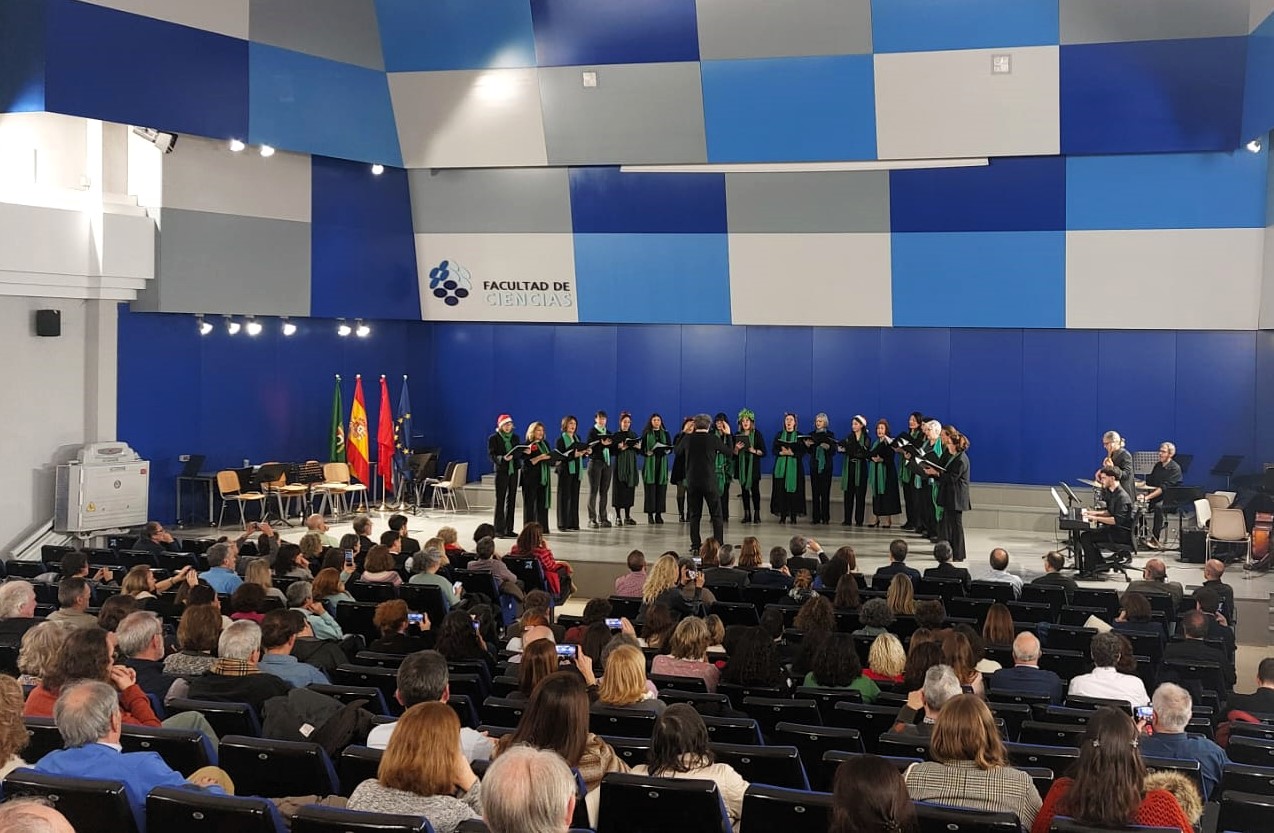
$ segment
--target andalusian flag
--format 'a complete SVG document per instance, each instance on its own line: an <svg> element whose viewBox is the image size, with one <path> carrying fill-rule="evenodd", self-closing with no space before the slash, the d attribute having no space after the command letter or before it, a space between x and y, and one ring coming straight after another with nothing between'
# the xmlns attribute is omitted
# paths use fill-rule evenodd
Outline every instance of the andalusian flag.
<svg viewBox="0 0 1274 833"><path fill-rule="evenodd" d="M361 380L361 375L357 375L346 446L347 458L352 475L364 484L370 485L369 438L364 396Z"/></svg>
<svg viewBox="0 0 1274 833"><path fill-rule="evenodd" d="M394 491L393 460L395 449L395 427L387 384L386 377L382 374L380 378L380 404L378 420L378 449L377 454L379 470L383 480L385 491L390 492Z"/></svg>
<svg viewBox="0 0 1274 833"><path fill-rule="evenodd" d="M346 458L345 441L345 433L343 425L343 401L340 375L335 376L335 385L331 421L329 462L345 462Z"/></svg>

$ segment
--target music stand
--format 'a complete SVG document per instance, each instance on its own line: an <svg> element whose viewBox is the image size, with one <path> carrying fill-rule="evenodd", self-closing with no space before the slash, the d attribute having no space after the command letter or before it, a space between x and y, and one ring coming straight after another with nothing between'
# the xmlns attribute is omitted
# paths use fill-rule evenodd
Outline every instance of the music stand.
<svg viewBox="0 0 1274 833"><path fill-rule="evenodd" d="M1068 506L1077 506L1081 505L1081 501L1069 486L1068 484L1063 481L1058 484L1064 489L1067 496Z"/></svg>
<svg viewBox="0 0 1274 833"><path fill-rule="evenodd" d="M1178 516L1178 531L1177 548L1180 549L1184 513L1183 508L1188 505L1192 506L1195 500L1203 499L1205 494L1200 486L1164 486L1162 502L1165 512L1170 510L1175 511ZM1169 549L1166 545L1163 549Z"/></svg>
<svg viewBox="0 0 1274 833"><path fill-rule="evenodd" d="M291 465L286 463L272 463L262 465L257 468L254 477L256 489L264 494L269 494L265 484L274 483L287 474ZM265 509L262 520L267 523L275 523L271 519L272 514L278 522L290 528L292 524L279 514L272 512L269 507L268 498L265 502Z"/></svg>
<svg viewBox="0 0 1274 833"><path fill-rule="evenodd" d="M1238 469L1243 459L1243 455L1223 455L1218 461L1210 472L1211 476L1220 476L1225 478L1227 491L1230 486L1230 479Z"/></svg>

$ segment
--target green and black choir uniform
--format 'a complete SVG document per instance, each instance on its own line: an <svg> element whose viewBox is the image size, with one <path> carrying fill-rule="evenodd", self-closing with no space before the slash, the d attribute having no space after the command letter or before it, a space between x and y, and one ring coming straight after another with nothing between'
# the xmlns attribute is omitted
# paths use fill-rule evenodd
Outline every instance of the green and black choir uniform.
<svg viewBox="0 0 1274 833"><path fill-rule="evenodd" d="M772 481L771 513L779 515L781 524L790 518L794 523L798 516L802 516L806 513L805 502L805 483L803 459L806 449L797 431L780 431L773 440L772 449L775 459ZM785 447L789 447L793 452L792 456L783 455L779 452Z"/></svg>
<svg viewBox="0 0 1274 833"><path fill-rule="evenodd" d="M906 517L903 528L909 530L918 529L924 514L918 503L917 498L923 473L915 463L914 456L908 456L904 455L902 463L902 487L906 513ZM919 448L924 440L923 431L919 428L906 432L903 436L911 447Z"/></svg>
<svg viewBox="0 0 1274 833"><path fill-rule="evenodd" d="M562 433L555 444L558 480L557 489L557 517L559 531L579 530L579 501L581 470L584 465L582 457L577 457L575 452L585 447L577 435Z"/></svg>
<svg viewBox="0 0 1274 833"><path fill-rule="evenodd" d="M901 502L896 464L896 453L887 441L879 440L870 451L870 457L880 460L869 460L868 470L869 490L872 496L873 514L878 518L892 516L901 513Z"/></svg>
<svg viewBox="0 0 1274 833"><path fill-rule="evenodd" d="M729 518L728 495L728 487L733 475L734 464L733 449L733 436L728 432L722 432L714 428L713 431L725 446L728 452L716 454L715 467L720 498L721 517L723 522L727 522ZM723 414L717 418L724 420Z"/></svg>
<svg viewBox="0 0 1274 833"><path fill-rule="evenodd" d="M498 430L488 438L488 454L494 468L496 492L493 523L497 536L508 537L514 535L514 514L517 494L520 452L513 452L519 443L516 435L511 432L506 433Z"/></svg>
<svg viewBox="0 0 1274 833"><path fill-rule="evenodd" d="M612 463L615 446L612 435L605 428L595 424L589 431L586 440L593 453L587 459L587 470L589 486L587 509L591 527L611 527L607 515L608 495L612 482Z"/></svg>
<svg viewBox="0 0 1274 833"><path fill-rule="evenodd" d="M667 486L670 478L669 454L673 444L667 431L662 428L658 430L648 429L643 434L640 448L644 456L641 477L644 487L644 508L650 523L663 524L662 514L666 511Z"/></svg>
<svg viewBox="0 0 1274 833"><path fill-rule="evenodd" d="M841 476L841 489L844 494L844 518L842 525L864 525L866 513L865 507L868 481L868 459L873 442L865 429L857 435L852 432L839 444L846 454Z"/></svg>
<svg viewBox="0 0 1274 833"><path fill-rule="evenodd" d="M681 442L682 438L686 436L686 432L678 432L673 439L674 452L672 465L668 481L675 486L675 497L680 523L687 520L685 510L686 488L686 458L684 447Z"/></svg>
<svg viewBox="0 0 1274 833"><path fill-rule="evenodd" d="M762 511L760 503L761 458L765 456L766 451L764 438L755 427L749 431L740 431L734 435L734 444L744 443L744 448L736 451L736 472L740 486L743 510L743 523L761 523Z"/></svg>
<svg viewBox="0 0 1274 833"><path fill-rule="evenodd" d="M612 453L614 476L612 491L612 499L616 514L616 521L631 525L636 523L630 515L635 499L635 491L640 479L637 447L641 439L631 430L621 430L611 435L614 443L611 447Z"/></svg>
<svg viewBox="0 0 1274 833"><path fill-rule="evenodd" d="M944 466L946 455L940 439L930 442L925 440L921 446L925 456L919 466L922 473L920 487L917 493L917 502L922 512L923 526L917 530L931 539L940 539L942 532L942 523L943 511L938 501L938 478L924 474L924 460L935 461Z"/></svg>
<svg viewBox="0 0 1274 833"><path fill-rule="evenodd" d="M833 477L833 465L836 451L838 446L834 433L828 430L813 431L810 436L812 445L807 447L810 458L810 474L812 493L812 524L828 524L830 520L830 494Z"/></svg>
<svg viewBox="0 0 1274 833"><path fill-rule="evenodd" d="M552 450L547 441L542 440L537 443L527 443L532 446L522 458L523 525L533 522L539 523L545 532L550 531L549 518L549 510L551 506L552 479L551 475L553 466ZM535 464L531 459L547 454L549 458Z"/></svg>

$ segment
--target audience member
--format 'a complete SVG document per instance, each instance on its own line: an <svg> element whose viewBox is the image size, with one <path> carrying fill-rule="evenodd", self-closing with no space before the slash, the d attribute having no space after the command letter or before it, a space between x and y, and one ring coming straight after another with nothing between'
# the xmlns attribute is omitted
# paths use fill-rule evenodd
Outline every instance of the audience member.
<svg viewBox="0 0 1274 833"><path fill-rule="evenodd" d="M61 650L66 639L73 629L57 623L45 621L23 634L17 662L19 673L18 682L24 686L38 686L43 676Z"/></svg>
<svg viewBox="0 0 1274 833"><path fill-rule="evenodd" d="M413 555L421 549L419 542L409 535L407 527L409 519L405 514L393 514L387 521L389 529L398 533L401 544L401 552L404 557ZM492 526L492 532L487 534L494 534L494 529Z"/></svg>
<svg viewBox="0 0 1274 833"><path fill-rule="evenodd" d="M1014 667L998 670L986 678L987 689L992 691L1046 694L1054 704L1060 704L1064 697L1063 682L1055 672L1038 668L1041 651L1039 639L1032 633L1024 632L1017 635L1012 644Z"/></svg>
<svg viewBox="0 0 1274 833"><path fill-rule="evenodd" d="M643 551L634 549L628 554L627 561L629 572L617 578L614 583L614 595L626 597L640 597L647 577L646 572L646 559Z"/></svg>
<svg viewBox="0 0 1274 833"><path fill-rule="evenodd" d="M1236 674L1233 663L1222 648L1205 641L1209 634L1209 625L1212 620L1208 615L1196 609L1185 614L1178 620L1178 629L1183 639L1170 643L1164 648L1162 659L1166 661L1201 662L1216 662L1221 670L1222 680L1228 689L1232 689L1236 681Z"/></svg>
<svg viewBox="0 0 1274 833"><path fill-rule="evenodd" d="M492 833L566 833L573 818L577 795L577 786L573 775L565 761L552 750L543 750L528 746L514 746L489 765L485 775L486 794L483 804L483 818Z"/></svg>
<svg viewBox="0 0 1274 833"><path fill-rule="evenodd" d="M1219 641L1223 646L1227 657L1233 658L1236 650L1236 643L1233 625L1221 611L1223 606L1223 598L1215 589L1205 586L1196 589L1193 595L1196 605L1196 609L1205 614L1208 631L1206 639Z"/></svg>
<svg viewBox="0 0 1274 833"><path fill-rule="evenodd" d="M1182 585L1178 582L1167 582L1167 569L1165 564L1160 558L1150 558L1143 567L1142 578L1131 582L1126 586L1125 592L1136 592L1149 595L1157 594L1162 595L1170 595L1173 599L1173 609L1179 608L1184 592Z"/></svg>
<svg viewBox="0 0 1274 833"><path fill-rule="evenodd" d="M978 696L962 694L950 699L942 706L932 730L930 749L931 761L915 764L907 769L905 779L911 799L990 812L1010 812L1016 815L1024 828L1031 826L1041 805L1041 799L1030 776L1008 765L1007 754L992 715L985 703Z"/></svg>
<svg viewBox="0 0 1274 833"><path fill-rule="evenodd" d="M230 617L232 621L251 621L259 625L264 615L264 610L266 603L266 592L262 585L245 581L231 596L230 602L231 612Z"/></svg>
<svg viewBox="0 0 1274 833"><path fill-rule="evenodd" d="M124 617L139 609L138 600L131 596L120 593L110 596L104 601L99 610L97 621L99 627L104 630L113 632Z"/></svg>
<svg viewBox="0 0 1274 833"><path fill-rule="evenodd" d="M446 658L434 650L415 652L404 659L398 670L395 700L406 709L422 703L437 702L446 703L449 699L449 674ZM491 738L468 727L459 727L458 734L461 752L469 762L490 759L492 747ZM380 749L386 748L395 732L397 723L383 723L374 727L368 735L367 746Z"/></svg>
<svg viewBox="0 0 1274 833"><path fill-rule="evenodd" d="M853 636L869 636L874 637L887 631L889 626L894 623L894 614L884 599L872 598L863 603L859 612L859 620L861 627L853 632Z"/></svg>
<svg viewBox="0 0 1274 833"><path fill-rule="evenodd" d="M789 541L789 556L787 563L790 572L794 574L801 569L809 570L812 576L816 576L828 559L818 542L814 539L799 535L794 535Z"/></svg>
<svg viewBox="0 0 1274 833"><path fill-rule="evenodd" d="M913 803L910 799L904 778L895 765L876 755L858 755L844 762L837 769L832 790L832 806L829 833L918 833L919 827Z"/></svg>
<svg viewBox="0 0 1274 833"><path fill-rule="evenodd" d="M611 617L612 606L609 600L603 597L588 599L581 614L579 624L567 629L564 639L565 643L578 643L582 641L585 633L589 626L597 622L602 622Z"/></svg>
<svg viewBox="0 0 1274 833"><path fill-rule="evenodd" d="M542 527L537 523L532 522L524 526L511 551L513 555L534 556L544 571L546 585L555 602L560 603L569 598L574 592L572 577L573 570L568 563L555 559L545 540Z"/></svg>
<svg viewBox="0 0 1274 833"><path fill-rule="evenodd" d="M453 610L447 614L438 628L436 635L435 649L451 662L470 660L482 660L487 666L489 671L493 676L496 669L496 663L486 643L468 612L457 610Z"/></svg>
<svg viewBox="0 0 1274 833"><path fill-rule="evenodd" d="M402 585L402 578L395 568L393 555L387 546L375 545L368 551L364 564L364 571L359 577L360 582L385 583L397 586ZM453 592L447 594L449 606L456 604L457 593ZM412 577L412 583L433 583L415 581L424 574L419 573ZM444 581L450 591L450 583ZM441 564L441 556L438 563Z"/></svg>
<svg viewBox="0 0 1274 833"><path fill-rule="evenodd" d="M299 610L277 609L265 614L261 623L261 645L263 652L258 663L258 669L264 673L274 675L296 687L302 688L312 684L328 684L330 680L326 674L314 666L300 661L292 654L297 638L307 627L306 617Z"/></svg>
<svg viewBox="0 0 1274 833"><path fill-rule="evenodd" d="M973 693L982 696L985 690L982 673L977 669L977 661L969 636L957 630L953 630L945 634L942 641L944 663L951 666L962 686L968 686Z"/></svg>
<svg viewBox="0 0 1274 833"><path fill-rule="evenodd" d="M75 833L73 828L64 816L50 805L45 799L32 797L11 799L0 805L0 833Z"/></svg>
<svg viewBox="0 0 1274 833"><path fill-rule="evenodd" d="M498 585L499 594L511 597L520 602L524 601L525 595L523 589L518 583L517 577L497 555L494 536L486 536L476 540L475 548L476 558L468 563L467 568L470 572L490 574Z"/></svg>
<svg viewBox="0 0 1274 833"><path fill-rule="evenodd" d="M1012 615L1007 606L998 602L991 605L987 612L981 634L987 645L999 648L1006 648L1011 646L1015 637L1015 632Z"/></svg>
<svg viewBox="0 0 1274 833"><path fill-rule="evenodd" d="M997 547L992 550L989 557L990 572L980 577L980 580L1012 584L1015 599L1020 597L1023 584L1022 578L1009 572L1009 555L1006 549Z"/></svg>
<svg viewBox="0 0 1274 833"><path fill-rule="evenodd" d="M526 645L517 664L518 688L504 696L509 700L528 701L538 683L551 674L563 669L565 659L557 653L556 644L550 639L539 639Z"/></svg>
<svg viewBox="0 0 1274 833"><path fill-rule="evenodd" d="M366 515L360 515L355 517L352 526L353 533L358 536L359 548L359 554L365 557L370 551L375 544L371 539L373 524L372 519Z"/></svg>
<svg viewBox="0 0 1274 833"><path fill-rule="evenodd" d="M891 580L887 590L886 601L891 611L896 615L913 615L915 611L915 605L913 583L905 574L895 574Z"/></svg>
<svg viewBox="0 0 1274 833"><path fill-rule="evenodd" d="M857 574L856 556L852 546L845 545L837 549L831 558L820 568L815 588L836 590L842 577L851 574Z"/></svg>
<svg viewBox="0 0 1274 833"><path fill-rule="evenodd" d="M429 648L421 633L429 630L431 625L426 614L422 613L416 634L409 633L409 610L407 604L400 599L393 599L378 604L374 613L373 623L382 636L368 645L368 650L373 652L405 655Z"/></svg>
<svg viewBox="0 0 1274 833"><path fill-rule="evenodd" d="M725 627L721 617L715 614L711 614L704 619L705 624L709 631L709 646L707 650L708 654L725 654L726 652L723 644L725 636Z"/></svg>
<svg viewBox="0 0 1274 833"><path fill-rule="evenodd" d="M90 568L87 553L80 551L74 551L65 554L58 567L60 577L58 581L70 578L83 578L95 591L99 584L115 584L114 572L108 567L100 567L90 575Z"/></svg>
<svg viewBox="0 0 1274 833"><path fill-rule="evenodd" d="M1218 594L1220 602L1217 608L1213 612L1218 613L1226 619L1222 624L1234 628L1237 624L1237 612L1233 588L1223 582L1222 577L1226 568L1225 562L1218 559L1210 559L1205 562L1203 569L1204 581L1201 588L1212 590Z"/></svg>
<svg viewBox="0 0 1274 833"><path fill-rule="evenodd" d="M940 641L917 641L913 635L910 645L906 663L903 672L902 689L909 692L916 691L922 687L927 673L930 668L943 663L942 645Z"/></svg>
<svg viewBox="0 0 1274 833"><path fill-rule="evenodd" d="M199 580L211 586L218 594L229 595L242 584L242 580L235 570L237 562L238 548L231 542L222 542L210 546L205 555L210 569L199 574Z"/></svg>
<svg viewBox="0 0 1274 833"><path fill-rule="evenodd" d="M17 578L0 585L0 645L9 646L17 646L26 632L44 620L35 618L36 600L33 584Z"/></svg>
<svg viewBox="0 0 1274 833"><path fill-rule="evenodd" d="M94 628L98 626L97 618L86 612L91 602L92 589L85 578L72 577L63 579L58 586L58 597L60 608L47 616L48 621L76 628Z"/></svg>
<svg viewBox="0 0 1274 833"><path fill-rule="evenodd" d="M325 567L319 570L312 583L311 593L315 599L323 603L330 612L334 612L341 602L356 603L354 597L347 591L342 572L332 567ZM286 606L286 596L281 593L284 603Z"/></svg>
<svg viewBox="0 0 1274 833"><path fill-rule="evenodd" d="M14 678L6 675L0 675L0 780L15 769L28 766L27 762L21 757L21 753L28 744L29 736L23 721L23 700L24 696L22 688Z"/></svg>
<svg viewBox="0 0 1274 833"><path fill-rule="evenodd" d="M738 831L741 818L743 799L750 784L730 765L716 762L712 751L706 726L701 716L688 704L681 703L670 705L656 721L646 762L632 769L634 774L668 778L701 779L710 781L716 784L734 830Z"/></svg>
<svg viewBox="0 0 1274 833"><path fill-rule="evenodd" d="M730 649L730 655L720 680L734 685L785 690L790 687L790 681L780 667L777 645L767 632L758 626L744 629L737 641Z"/></svg>
<svg viewBox="0 0 1274 833"><path fill-rule="evenodd" d="M720 678L720 672L716 665L708 661L707 652L711 639L707 626L701 618L691 616L681 619L668 641L668 653L655 656L650 672L661 675L698 678L703 680L708 692L715 692Z"/></svg>
<svg viewBox="0 0 1274 833"><path fill-rule="evenodd" d="M906 736L929 737L938 715L945 703L963 693L959 679L949 665L937 664L928 668L923 677L923 683L919 688L910 691L905 705L900 709L892 731ZM917 715L922 717L920 724L915 722Z"/></svg>
<svg viewBox="0 0 1274 833"><path fill-rule="evenodd" d="M782 547L773 547L769 553L768 569L761 565L750 574L749 581L750 586L774 588L786 591L792 588L793 582L790 571L786 564L788 555L787 550Z"/></svg>
<svg viewBox="0 0 1274 833"><path fill-rule="evenodd" d="M286 606L286 597L282 590L274 586L273 577L269 566L264 559L257 558L251 561L246 567L244 574L244 584L251 584L261 587L264 591L267 598L275 599L281 605Z"/></svg>
<svg viewBox="0 0 1274 833"><path fill-rule="evenodd" d="M165 648L162 621L151 611L136 611L123 619L116 629L116 647L123 658L119 663L135 671L137 683L145 693L163 700L177 677L164 672L164 660Z"/></svg>
<svg viewBox="0 0 1274 833"><path fill-rule="evenodd" d="M153 598L159 594L164 593L183 583L197 581L196 571L189 565L183 566L170 577L159 580L155 579L151 568L143 564L139 564L130 569L121 582L121 594L127 594L139 599Z"/></svg>
<svg viewBox="0 0 1274 833"><path fill-rule="evenodd" d="M907 657L900 640L890 632L877 636L870 645L868 657L868 666L863 673L871 679L879 682L898 683L902 681Z"/></svg>
<svg viewBox="0 0 1274 833"><path fill-rule="evenodd" d="M968 639L976 669L985 676L1002 669L1000 662L987 658L987 644L981 633L967 623L959 623L953 630L962 634ZM943 634L942 639L946 639L947 635Z"/></svg>
<svg viewBox="0 0 1274 833"><path fill-rule="evenodd" d="M169 655L164 659L163 673L175 677L190 678L207 673L215 661L215 654L222 626L222 616L211 604L188 606L180 618L177 632L178 652Z"/></svg>
<svg viewBox="0 0 1274 833"><path fill-rule="evenodd" d="M1163 625L1153 620L1153 612L1147 597L1135 591L1125 591L1120 598L1120 612L1112 624L1114 631L1124 634L1144 635L1157 638L1161 650L1167 638Z"/></svg>
<svg viewBox="0 0 1274 833"><path fill-rule="evenodd" d="M318 513L309 515L304 522L305 529L310 533L318 534L324 547L331 548L335 548L338 544L338 540L330 534L329 527L323 515Z"/></svg>
<svg viewBox="0 0 1274 833"><path fill-rule="evenodd" d="M1183 688L1171 683L1163 683L1157 687L1152 697L1153 716L1149 727L1151 732L1140 737L1140 751L1143 756L1183 760L1196 760L1200 762L1204 801L1212 796L1221 779L1224 768L1229 762L1224 750L1209 738L1187 734L1186 728L1193 715L1193 703L1190 693Z"/></svg>
<svg viewBox="0 0 1274 833"><path fill-rule="evenodd" d="M1124 700L1133 706L1147 706L1150 700L1142 680L1134 675L1119 672L1116 666L1123 652L1118 634L1109 632L1095 634L1090 645L1091 657L1095 666L1092 672L1071 679L1068 689L1068 695Z"/></svg>
<svg viewBox="0 0 1274 833"><path fill-rule="evenodd" d="M23 715L35 717L53 717L55 704L63 689L75 681L86 680L109 683L116 691L123 722L127 724L157 727L161 725L146 694L136 683L136 673L126 666L114 664L115 635L96 628L77 628L68 634L60 650L45 669L40 684L30 692L24 705Z"/></svg>
<svg viewBox="0 0 1274 833"><path fill-rule="evenodd" d="M1257 673L1257 688L1253 694L1231 694L1226 701L1222 716L1224 720L1230 711L1243 711L1253 714L1274 713L1274 657L1266 657L1259 663Z"/></svg>
<svg viewBox="0 0 1274 833"><path fill-rule="evenodd" d="M661 653L667 653L668 642L678 622L673 616L670 608L665 604L660 603L650 605L645 612L641 635L641 641L644 647L660 649Z"/></svg>
<svg viewBox="0 0 1274 833"><path fill-rule="evenodd" d="M934 560L939 564L935 567L926 569L923 575L927 578L933 578L956 579L960 581L963 587L967 588L971 579L968 569L956 566L953 562L953 551L950 543L944 540L940 540L934 544L933 551Z"/></svg>
<svg viewBox="0 0 1274 833"><path fill-rule="evenodd" d="M1147 772L1138 747L1139 737L1136 725L1128 714L1112 708L1099 708L1088 721L1084 737L1079 746L1079 757L1069 775L1056 779L1030 829L1031 833L1048 833L1055 816L1066 816L1083 825L1106 829L1123 828L1133 825L1177 828L1183 833L1192 833L1193 827L1176 798L1167 790L1146 788Z"/></svg>
<svg viewBox="0 0 1274 833"><path fill-rule="evenodd" d="M833 600L835 610L856 611L861 607L857 577L852 574L845 574L839 579L835 587L835 596Z"/></svg>
<svg viewBox="0 0 1274 833"><path fill-rule="evenodd" d="M914 584L920 579L920 572L904 563L908 553L908 545L906 541L901 539L895 539L889 543L889 560L888 564L878 569L873 578L873 586L877 577L887 577L891 580L894 574L905 574Z"/></svg>
<svg viewBox="0 0 1274 833"><path fill-rule="evenodd" d="M218 639L218 656L206 673L189 680L189 696L194 699L224 702L238 702L249 703L259 715L265 701L275 696L285 695L293 686L279 677L262 672L258 665L261 655L261 628L252 621L239 621L232 624L223 631Z"/></svg>
<svg viewBox="0 0 1274 833"><path fill-rule="evenodd" d="M632 646L620 646L610 653L604 664L605 672L598 686L596 705L612 708L622 708L663 713L666 704L651 692L647 684L645 658L640 649ZM681 622L697 621L689 618ZM678 638L674 635L674 645Z"/></svg>
<svg viewBox="0 0 1274 833"><path fill-rule="evenodd" d="M813 659L811 671L804 677L803 685L807 687L853 690L861 694L863 702L871 704L879 697L880 690L873 679L864 673L851 636L841 633L834 633L827 637Z"/></svg>
<svg viewBox="0 0 1274 833"><path fill-rule="evenodd" d="M1065 557L1062 553L1051 551L1043 555L1044 574L1033 579L1031 584L1050 586L1059 586L1064 589L1067 599L1078 589L1078 585L1072 577L1061 572L1065 567Z"/></svg>
<svg viewBox="0 0 1274 833"><path fill-rule="evenodd" d="M319 639L343 639L345 635L340 625L325 608L322 602L316 600L313 596L311 582L301 580L290 583L286 591L289 608L300 610L306 617L314 636Z"/></svg>
<svg viewBox="0 0 1274 833"><path fill-rule="evenodd" d="M727 545L718 550L717 565L709 567L703 564L707 586L726 586L743 587L748 584L751 572L735 567L738 550Z"/></svg>

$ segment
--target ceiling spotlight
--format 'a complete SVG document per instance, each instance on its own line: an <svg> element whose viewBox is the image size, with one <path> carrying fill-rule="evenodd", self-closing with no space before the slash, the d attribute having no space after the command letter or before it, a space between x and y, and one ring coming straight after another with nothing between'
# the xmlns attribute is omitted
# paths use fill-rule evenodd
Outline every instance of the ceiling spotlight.
<svg viewBox="0 0 1274 833"><path fill-rule="evenodd" d="M338 336L345 337L349 336L354 331L344 319L339 319L337 331Z"/></svg>
<svg viewBox="0 0 1274 833"><path fill-rule="evenodd" d="M165 154L171 153L174 149L180 134L160 131L152 128L133 126L132 133L152 143Z"/></svg>
<svg viewBox="0 0 1274 833"><path fill-rule="evenodd" d="M237 153L246 149L246 145L241 139L231 139L229 143L229 149L233 152Z"/></svg>
<svg viewBox="0 0 1274 833"><path fill-rule="evenodd" d="M196 315L196 321L199 334L205 336L211 333L214 328L212 324L206 321L202 315Z"/></svg>
<svg viewBox="0 0 1274 833"><path fill-rule="evenodd" d="M371 330L370 326L365 323L359 318L356 322L355 334L361 338L369 337Z"/></svg>
<svg viewBox="0 0 1274 833"><path fill-rule="evenodd" d="M268 145L261 145L259 152L262 157L268 158L274 155L275 150L272 146Z"/></svg>
<svg viewBox="0 0 1274 833"><path fill-rule="evenodd" d="M1260 138L1255 138L1246 144L1246 149L1253 153L1259 153L1262 148L1262 143Z"/></svg>
<svg viewBox="0 0 1274 833"><path fill-rule="evenodd" d="M229 335L233 336L238 334L242 327L240 323L229 316L225 317L227 331Z"/></svg>
<svg viewBox="0 0 1274 833"><path fill-rule="evenodd" d="M297 325L289 320L286 316L282 320L282 325L281 329L284 336L293 336L297 331Z"/></svg>
<svg viewBox="0 0 1274 833"><path fill-rule="evenodd" d="M263 325L252 316L248 316L246 320L246 334L254 337L260 335L263 330Z"/></svg>
<svg viewBox="0 0 1274 833"><path fill-rule="evenodd" d="M384 170L384 166L380 163L376 163L371 166L371 171L373 175L379 175L383 174Z"/></svg>

